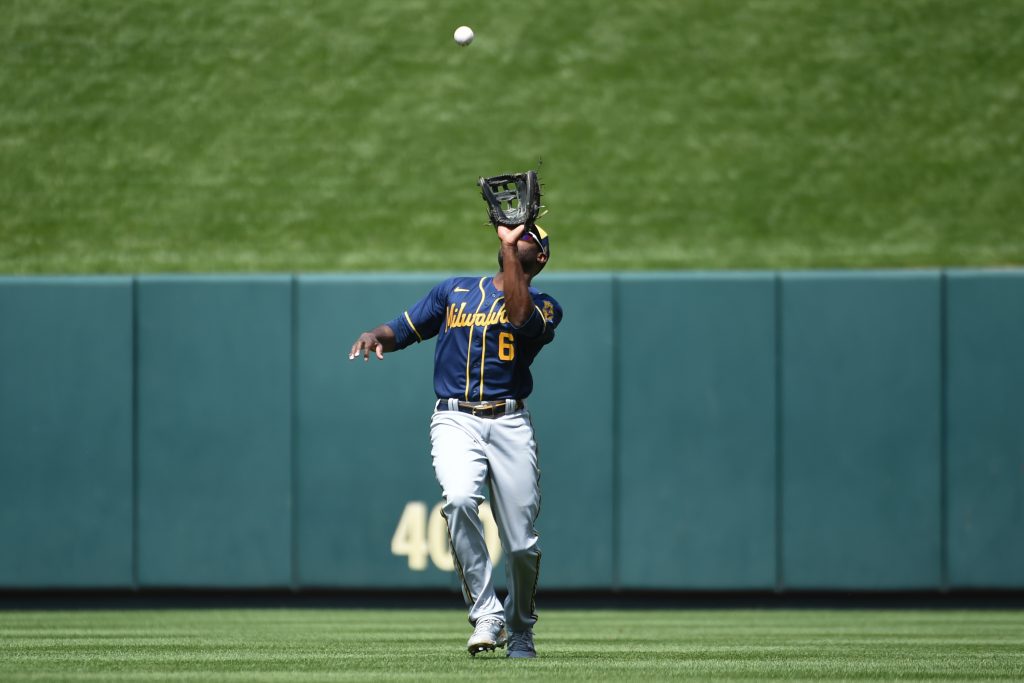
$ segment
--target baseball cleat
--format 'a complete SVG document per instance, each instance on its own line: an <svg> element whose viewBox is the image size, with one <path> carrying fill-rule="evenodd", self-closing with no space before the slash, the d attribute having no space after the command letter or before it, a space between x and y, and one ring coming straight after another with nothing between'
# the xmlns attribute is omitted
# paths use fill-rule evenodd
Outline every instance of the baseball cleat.
<svg viewBox="0 0 1024 683"><path fill-rule="evenodd" d="M511 632L508 637L508 648L507 657L512 658L535 658L537 654L534 646L532 629L521 632Z"/></svg>
<svg viewBox="0 0 1024 683"><path fill-rule="evenodd" d="M472 657L482 651L493 651L499 647L504 647L506 643L506 633L503 620L496 617L481 617L477 622L473 633L467 643L467 648Z"/></svg>

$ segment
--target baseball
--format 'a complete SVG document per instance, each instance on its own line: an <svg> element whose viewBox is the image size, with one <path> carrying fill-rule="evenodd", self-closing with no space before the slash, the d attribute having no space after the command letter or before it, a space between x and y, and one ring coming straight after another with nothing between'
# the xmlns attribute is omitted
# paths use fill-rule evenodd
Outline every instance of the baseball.
<svg viewBox="0 0 1024 683"><path fill-rule="evenodd" d="M455 42L462 46L468 46L473 40L475 35L472 29L467 26L459 26L454 33L454 38Z"/></svg>

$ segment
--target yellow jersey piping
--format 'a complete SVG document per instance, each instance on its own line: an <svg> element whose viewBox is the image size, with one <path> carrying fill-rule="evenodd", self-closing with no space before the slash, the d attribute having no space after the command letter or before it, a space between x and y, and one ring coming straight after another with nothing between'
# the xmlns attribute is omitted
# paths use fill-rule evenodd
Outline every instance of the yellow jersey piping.
<svg viewBox="0 0 1024 683"><path fill-rule="evenodd" d="M479 400L483 401L484 387L484 375L487 341L486 334L488 325L485 325L482 332L484 340L482 346L482 350L480 364L480 378L479 382L480 386L479 393ZM492 305L488 313L488 319L489 319L496 305L503 300L503 297L499 297Z"/></svg>
<svg viewBox="0 0 1024 683"><path fill-rule="evenodd" d="M466 376L465 393L464 391L465 400L468 401L470 382L470 363L471 359L473 332L476 326L471 326L467 344ZM486 278L481 276L478 284L481 294L481 299L473 315L479 312L485 298L486 294L483 287L483 283Z"/></svg>
<svg viewBox="0 0 1024 683"><path fill-rule="evenodd" d="M418 338L419 342L423 341L422 337L412 322L407 310L405 312L405 317L407 322Z"/></svg>

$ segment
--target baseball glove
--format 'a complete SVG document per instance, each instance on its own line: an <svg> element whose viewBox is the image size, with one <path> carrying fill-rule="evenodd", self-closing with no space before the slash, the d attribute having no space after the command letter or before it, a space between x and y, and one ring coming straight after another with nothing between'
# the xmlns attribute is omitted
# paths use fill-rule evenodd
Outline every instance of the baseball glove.
<svg viewBox="0 0 1024 683"><path fill-rule="evenodd" d="M502 225L512 227L525 224L529 230L535 226L535 220L539 217L542 207L540 203L541 191L536 171L529 171L521 173L499 175L479 178L478 182L483 198L487 204L490 223L495 227Z"/></svg>

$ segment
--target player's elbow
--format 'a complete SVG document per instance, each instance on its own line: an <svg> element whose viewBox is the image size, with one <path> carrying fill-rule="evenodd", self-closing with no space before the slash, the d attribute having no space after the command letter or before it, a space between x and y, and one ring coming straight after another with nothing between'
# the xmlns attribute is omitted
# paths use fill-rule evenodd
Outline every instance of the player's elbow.
<svg viewBox="0 0 1024 683"><path fill-rule="evenodd" d="M520 308L507 309L508 318L509 322L516 328L521 328L526 325L530 318L534 310L529 306L524 306Z"/></svg>

